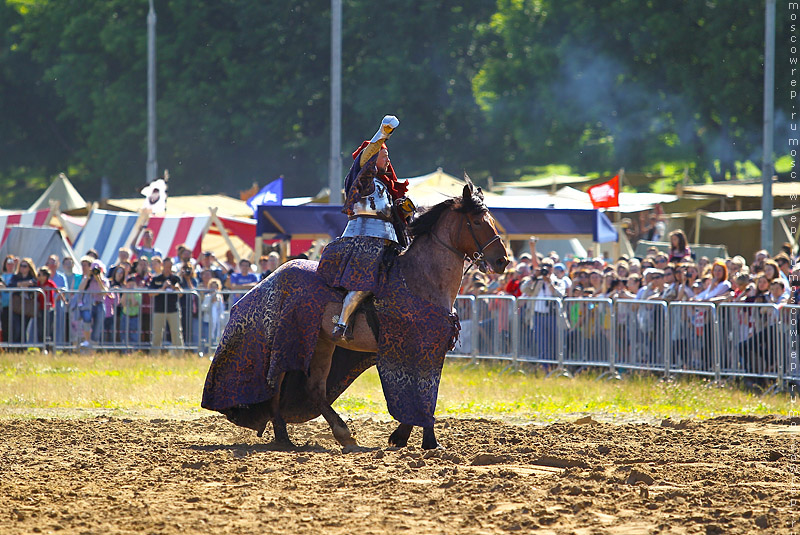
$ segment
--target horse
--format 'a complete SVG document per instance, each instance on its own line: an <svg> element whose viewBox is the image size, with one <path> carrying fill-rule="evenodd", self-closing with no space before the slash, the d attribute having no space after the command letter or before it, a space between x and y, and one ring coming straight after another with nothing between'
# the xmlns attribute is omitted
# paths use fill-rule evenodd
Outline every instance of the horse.
<svg viewBox="0 0 800 535"><path fill-rule="evenodd" d="M356 451L359 447L347 425L330 405L360 373L376 363L375 356L379 349L374 328L363 313L354 314L352 338L334 340L330 327L336 323L342 307L341 296L310 273L316 263L293 260L285 264L242 298L232 309L231 316L244 315L257 323L229 322L212 362L206 381L202 407L223 412L235 424L254 429L261 436L268 422L272 423L275 445L293 448L285 423L307 421L321 414L329 425L335 438L345 451ZM452 310L461 284L465 260L471 260L483 271L490 269L501 274L508 263L506 247L498 233L494 220L484 203L482 193L468 178L461 197L451 198L425 210L408 226L412 244L394 259L391 269L409 275L402 280L412 295L448 312ZM288 351L299 353L297 360L285 365L279 357L262 363L258 354L264 346L275 355L275 343L251 341L265 331L268 338L277 333L289 337ZM406 446L414 424L401 422L389 439L390 446ZM423 426L422 448L427 449L440 448L431 423ZM277 317L264 324L261 316ZM256 356L241 360L241 352ZM439 387L436 376L433 405ZM293 337L284 330L298 331ZM380 325L379 329L390 329L391 325ZM282 321L287 330L275 324ZM265 387L263 377L270 377ZM240 305L246 312L236 311ZM311 321L307 314L316 314Z"/></svg>

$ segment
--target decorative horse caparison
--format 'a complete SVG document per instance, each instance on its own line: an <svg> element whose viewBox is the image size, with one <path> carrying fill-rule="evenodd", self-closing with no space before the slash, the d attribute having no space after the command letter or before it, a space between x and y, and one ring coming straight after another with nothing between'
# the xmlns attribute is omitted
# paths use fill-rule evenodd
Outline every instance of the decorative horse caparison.
<svg viewBox="0 0 800 535"><path fill-rule="evenodd" d="M433 429L433 416L444 357L457 335L458 317L451 313L461 282L465 258L476 261L480 268L502 273L508 263L506 248L498 234L492 216L484 205L481 190L468 181L460 198L449 199L422 212L410 225L411 245L387 264L384 286L387 292L377 291L374 300L375 314L356 313L354 319L352 340L333 341L331 331L341 310L342 293L325 285L316 273L317 262L298 260L287 262L235 304L208 373L201 406L224 413L232 423L255 430L260 437L271 420L276 443L291 446L285 422L300 423L322 415L331 427L334 436L346 451L358 448L349 428L330 405L364 371L376 363L390 414L401 423L388 439L391 445L405 446L415 424L423 428L423 449L439 448Z"/></svg>

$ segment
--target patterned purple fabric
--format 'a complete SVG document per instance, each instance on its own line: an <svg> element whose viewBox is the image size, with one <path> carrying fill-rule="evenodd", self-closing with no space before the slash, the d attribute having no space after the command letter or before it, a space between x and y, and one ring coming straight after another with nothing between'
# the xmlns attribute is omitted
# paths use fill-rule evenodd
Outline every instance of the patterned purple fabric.
<svg viewBox="0 0 800 535"><path fill-rule="evenodd" d="M328 302L341 301L341 295L327 286L316 274L317 263L306 260L296 260L286 263L248 293L232 307L230 319L224 331L207 376L201 406L210 410L222 411L230 408L262 402L272 398L275 388L275 379L282 373L295 369L307 373L317 341L321 316Z"/></svg>
<svg viewBox="0 0 800 535"><path fill-rule="evenodd" d="M306 421L320 414L309 402L305 392L305 381L316 344L323 312L327 302L340 302L342 296L327 286L318 274L316 262L297 260L285 264L235 304L206 378L201 407L221 412L236 424L262 431L269 417L266 401L274 396L276 377L288 371L281 397L282 414L289 423ZM458 317L411 294L399 270L395 268L379 291L375 304L381 324L377 365L390 414L402 423L428 427L433 425L439 381L446 351L454 344L458 329ZM352 352L337 348L327 384L329 403L334 400L365 370L376 363L374 354Z"/></svg>
<svg viewBox="0 0 800 535"><path fill-rule="evenodd" d="M334 240L326 246L322 253L317 271L322 278L329 286L337 288L344 288L349 291L369 291L375 293L379 287L382 274L382 261L385 248L390 242L381 238L359 236L357 237L340 237Z"/></svg>
<svg viewBox="0 0 800 535"><path fill-rule="evenodd" d="M434 417L442 368L447 351L454 347L460 326L457 315L412 294L408 287L398 266L390 271L386 282L376 296L375 303L380 325L377 366L389 412L398 422L424 427L432 427L435 421Z"/></svg>

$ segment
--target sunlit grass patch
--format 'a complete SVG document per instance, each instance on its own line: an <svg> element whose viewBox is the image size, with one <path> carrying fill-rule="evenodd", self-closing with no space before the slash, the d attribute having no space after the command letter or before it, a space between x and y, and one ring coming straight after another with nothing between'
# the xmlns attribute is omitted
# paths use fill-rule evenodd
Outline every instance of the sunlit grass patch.
<svg viewBox="0 0 800 535"><path fill-rule="evenodd" d="M530 419L549 420L578 413L617 415L624 417L688 417L703 418L728 414L789 414L790 402L786 394L762 394L733 385L715 386L705 379L685 377L663 382L658 375L645 374L627 375L621 380L598 380L596 372L587 372L574 377L546 377L541 369L532 368L516 371L499 362L470 366L463 361L453 360L446 363L440 387L437 409L438 417L495 417L521 420ZM97 353L86 355L68 354L0 353L0 417L18 416L49 409L58 414L79 415L86 411L123 411L142 414L163 411L172 414L194 415L213 414L198 407L210 360L190 354L162 355ZM363 415L389 417L377 371L373 368L362 375L334 404L336 410L350 416Z"/></svg>

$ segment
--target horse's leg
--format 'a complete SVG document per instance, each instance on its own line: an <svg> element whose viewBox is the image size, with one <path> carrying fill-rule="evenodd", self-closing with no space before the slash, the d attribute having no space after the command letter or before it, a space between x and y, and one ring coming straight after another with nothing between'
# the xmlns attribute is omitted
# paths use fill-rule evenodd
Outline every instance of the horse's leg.
<svg viewBox="0 0 800 535"><path fill-rule="evenodd" d="M424 427L423 430L423 435L422 448L427 450L436 449L443 449L441 445L437 441L433 427Z"/></svg>
<svg viewBox="0 0 800 535"><path fill-rule="evenodd" d="M333 409L327 401L327 393L326 386L328 375L330 371L335 344L320 336L312 358L309 377L307 383L308 394L311 401L320 412L329 425L335 438L345 449L357 447L357 443L352 437L350 430L342 419Z"/></svg>
<svg viewBox="0 0 800 535"><path fill-rule="evenodd" d="M275 393L270 401L270 409L272 420L274 435L274 439L276 444L281 446L294 447L294 445L291 441L288 434L286 422L282 417L280 411L280 397L282 384L285 374L280 374L276 380L276 384Z"/></svg>
<svg viewBox="0 0 800 535"><path fill-rule="evenodd" d="M413 429L413 425L401 423L394 432L390 435L389 440L389 444L393 446L400 447L406 447L412 430Z"/></svg>

